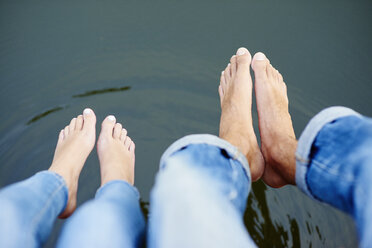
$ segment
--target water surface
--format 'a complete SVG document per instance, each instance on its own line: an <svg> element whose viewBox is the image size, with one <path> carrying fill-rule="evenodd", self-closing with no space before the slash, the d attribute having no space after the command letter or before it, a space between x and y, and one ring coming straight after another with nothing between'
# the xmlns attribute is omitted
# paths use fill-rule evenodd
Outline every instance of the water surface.
<svg viewBox="0 0 372 248"><path fill-rule="evenodd" d="M257 1L250 0L223 1L219 0L187 1L156 0L152 1L95 0L57 1L38 0L34 1L1 0L0 7L0 187L26 178L50 166L59 130L87 106L95 110L99 124L107 114L114 114L127 129L136 143L136 184L146 206L162 152L176 139L190 133L206 133L217 134L220 111L217 89L220 72L238 47L245 46L253 53L263 51L282 74L287 84L291 111L296 135L299 136L309 119L323 108L332 105L345 105L372 117L372 100L371 23L372 3L368 1L340 0L336 1L277 1L273 0ZM297 188L290 186L274 190L257 181L249 198L245 219L247 229L260 247L354 247L357 243L354 224L348 216L328 206L314 202L301 193ZM97 155L93 152L83 169L79 184L78 205L92 198L99 184L99 169ZM58 220L46 247L53 247L64 221ZM255 128L257 129L257 112L254 105L253 115Z"/></svg>

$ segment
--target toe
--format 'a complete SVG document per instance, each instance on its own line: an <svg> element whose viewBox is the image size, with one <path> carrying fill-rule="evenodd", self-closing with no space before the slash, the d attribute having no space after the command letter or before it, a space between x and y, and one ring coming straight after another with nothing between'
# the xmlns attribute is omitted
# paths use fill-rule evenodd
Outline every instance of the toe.
<svg viewBox="0 0 372 248"><path fill-rule="evenodd" d="M69 126L66 126L64 129L64 137L66 138L69 134Z"/></svg>
<svg viewBox="0 0 372 248"><path fill-rule="evenodd" d="M278 71L277 70L278 76L278 78L280 82L283 82L283 78L282 74Z"/></svg>
<svg viewBox="0 0 372 248"><path fill-rule="evenodd" d="M226 72L222 71L221 73L220 82L221 87L224 88L226 87L226 80L224 74Z"/></svg>
<svg viewBox="0 0 372 248"><path fill-rule="evenodd" d="M219 85L218 92L219 92L220 100L220 101L222 105L223 95L223 90L221 85Z"/></svg>
<svg viewBox="0 0 372 248"><path fill-rule="evenodd" d="M129 150L129 147L132 142L131 138L128 136L127 137L125 141L124 144Z"/></svg>
<svg viewBox="0 0 372 248"><path fill-rule="evenodd" d="M122 130L122 125L120 123L116 123L114 128L113 137L116 139L120 139L120 137Z"/></svg>
<svg viewBox="0 0 372 248"><path fill-rule="evenodd" d="M115 116L111 115L110 115L106 117L102 123L101 132L103 134L107 137L112 137L113 135L113 131L115 124L116 120Z"/></svg>
<svg viewBox="0 0 372 248"><path fill-rule="evenodd" d="M135 144L133 141L130 143L129 150L130 152L134 153L135 149Z"/></svg>
<svg viewBox="0 0 372 248"><path fill-rule="evenodd" d="M251 60L252 60L250 52L244 47L242 47L238 49L236 53L237 57L236 55L237 66L239 69L239 65L249 66L251 64Z"/></svg>
<svg viewBox="0 0 372 248"><path fill-rule="evenodd" d="M83 116L81 115L79 115L76 120L76 124L75 129L77 130L81 130L83 125Z"/></svg>
<svg viewBox="0 0 372 248"><path fill-rule="evenodd" d="M222 86L223 90L226 86L225 71L222 71L221 73L220 80L220 85Z"/></svg>
<svg viewBox="0 0 372 248"><path fill-rule="evenodd" d="M231 77L233 77L235 75L237 66L236 61L237 63L236 59L236 55L233 55L230 60L230 66L231 64L230 68L231 72Z"/></svg>
<svg viewBox="0 0 372 248"><path fill-rule="evenodd" d="M59 134L58 140L57 144L58 144L64 140L64 130L61 130Z"/></svg>
<svg viewBox="0 0 372 248"><path fill-rule="evenodd" d="M86 108L83 112L83 125L82 129L85 130L89 131L94 129L95 127L96 121L96 117L92 109L88 108Z"/></svg>
<svg viewBox="0 0 372 248"><path fill-rule="evenodd" d="M267 67L267 74L269 78L274 79L275 79L276 82L277 77L277 73L276 71L270 63Z"/></svg>
<svg viewBox="0 0 372 248"><path fill-rule="evenodd" d="M230 63L229 63L226 68L224 72L225 79L226 83L229 83L231 76Z"/></svg>
<svg viewBox="0 0 372 248"><path fill-rule="evenodd" d="M252 67L254 71L256 80L257 79L266 79L267 77L267 71L268 61L263 53L259 52L254 55L252 63Z"/></svg>
<svg viewBox="0 0 372 248"><path fill-rule="evenodd" d="M69 128L70 132L73 132L75 130L76 124L76 120L78 119L74 118L70 121Z"/></svg>
<svg viewBox="0 0 372 248"><path fill-rule="evenodd" d="M124 144L124 142L127 136L127 131L124 127L121 132L120 139Z"/></svg>

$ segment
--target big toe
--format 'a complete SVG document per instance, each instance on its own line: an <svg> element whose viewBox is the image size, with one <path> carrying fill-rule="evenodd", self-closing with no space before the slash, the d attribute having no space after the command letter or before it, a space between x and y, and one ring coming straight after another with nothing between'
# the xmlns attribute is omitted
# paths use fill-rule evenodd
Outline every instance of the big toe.
<svg viewBox="0 0 372 248"><path fill-rule="evenodd" d="M236 55L237 55L236 58L238 65L243 64L247 64L248 66L251 62L251 55L247 48L243 47L242 47L237 50Z"/></svg>
<svg viewBox="0 0 372 248"><path fill-rule="evenodd" d="M269 65L268 61L269 62L264 53L259 52L254 55L252 63L252 68L255 74L255 78L266 78L267 76L267 66Z"/></svg>
<svg viewBox="0 0 372 248"><path fill-rule="evenodd" d="M90 131L95 129L96 119L96 117L93 110L89 108L86 108L83 112L83 125L82 129L85 130Z"/></svg>
<svg viewBox="0 0 372 248"><path fill-rule="evenodd" d="M106 137L113 137L113 131L116 121L116 120L115 116L111 115L109 115L109 117L108 115L102 123L101 134L102 135L104 135Z"/></svg>

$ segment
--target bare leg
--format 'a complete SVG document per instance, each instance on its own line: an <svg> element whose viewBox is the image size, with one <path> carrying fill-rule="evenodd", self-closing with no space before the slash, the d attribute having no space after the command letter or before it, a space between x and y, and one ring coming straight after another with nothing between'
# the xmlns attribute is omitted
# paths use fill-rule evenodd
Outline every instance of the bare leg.
<svg viewBox="0 0 372 248"><path fill-rule="evenodd" d="M265 183L273 187L280 187L289 184L295 184L295 175L296 167L295 154L297 143L292 124L291 117L288 110L288 104L287 89L282 76L270 63L270 62L263 53L256 53L251 64L255 74L255 89L259 121L259 126L262 146L261 146L262 152L265 159L265 171L263 175L263 179Z"/></svg>
<svg viewBox="0 0 372 248"><path fill-rule="evenodd" d="M64 211L60 216L60 218L67 218L73 213L76 207L76 198L78 185L78 181L80 173L88 156L94 147L95 141L95 130L96 118L94 112L90 109L85 109L82 115L72 119L69 125L64 128L60 133L52 164L49 170L62 176L66 183L68 190L68 202Z"/></svg>
<svg viewBox="0 0 372 248"><path fill-rule="evenodd" d="M239 148L241 152L245 155L249 163L252 179L254 181L258 180L262 175L264 171L264 160L258 145L256 136L253 129L251 109L252 101L252 80L250 74L251 55L246 48L239 48L236 55L231 58L230 63L222 73L220 81L219 92L222 110L220 124L220 131L219 136Z"/></svg>
<svg viewBox="0 0 372 248"><path fill-rule="evenodd" d="M132 185L134 184L134 175L135 153L135 144L127 134L127 130L123 128L120 123L115 123L115 118L113 115L106 117L102 124L102 129L97 144L97 150L100 162L101 174L101 186L110 181L115 180L122 180L126 181Z"/></svg>
<svg viewBox="0 0 372 248"><path fill-rule="evenodd" d="M127 130L123 128L121 124L117 123L114 116L107 116L103 122L101 132L97 144L97 150L100 163L101 173L101 186L97 192L95 198L87 202L79 208L73 216L66 222L58 243L58 247L142 247L144 239L145 225L145 221L139 205L139 192L132 186L134 181L134 143L127 135Z"/></svg>

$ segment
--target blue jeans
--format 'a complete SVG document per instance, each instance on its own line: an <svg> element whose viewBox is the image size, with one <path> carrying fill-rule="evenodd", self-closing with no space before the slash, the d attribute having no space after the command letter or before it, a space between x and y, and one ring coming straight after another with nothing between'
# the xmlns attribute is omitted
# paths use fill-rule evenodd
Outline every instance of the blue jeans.
<svg viewBox="0 0 372 248"><path fill-rule="evenodd" d="M162 157L155 185L151 195L151 200L147 243L150 248L155 247L256 247L243 225L242 217L251 185L249 166L244 156L234 147L227 142L210 135L190 135L179 140L169 147ZM336 107L325 110L312 119L299 139L297 152L296 183L310 197L330 204L349 213L354 217L358 227L361 247L367 247L372 244L371 216L372 212L372 189L368 177L372 175L371 163L372 155L372 121L347 108ZM113 181L106 184L98 190L95 198L82 206L67 220L58 242L58 247L139 247L144 240L145 222L140 210L138 190L123 181ZM7 187L0 191L0 247L38 247L46 241L56 217L64 210L67 200L67 189L62 178L56 174L46 171L41 172L26 180Z"/></svg>
<svg viewBox="0 0 372 248"><path fill-rule="evenodd" d="M324 110L314 117L309 123L302 134L299 140L296 155L297 164L296 169L296 184L307 195L312 198L329 204L350 214L354 219L356 223L359 235L359 242L360 247L372 247L372 185L370 181L372 177L372 119L364 117L350 109L342 107L333 107Z"/></svg>

